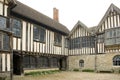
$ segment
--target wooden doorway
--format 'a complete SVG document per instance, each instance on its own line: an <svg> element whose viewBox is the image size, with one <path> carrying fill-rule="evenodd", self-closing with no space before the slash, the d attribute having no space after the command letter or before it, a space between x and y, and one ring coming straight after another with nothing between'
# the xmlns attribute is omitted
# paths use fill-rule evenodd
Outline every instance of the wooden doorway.
<svg viewBox="0 0 120 80"><path fill-rule="evenodd" d="M19 53L13 53L13 74L17 75L21 75L22 73L22 68L21 70L22 65L20 64L22 63L21 60L22 62L21 57L21 56L17 54Z"/></svg>

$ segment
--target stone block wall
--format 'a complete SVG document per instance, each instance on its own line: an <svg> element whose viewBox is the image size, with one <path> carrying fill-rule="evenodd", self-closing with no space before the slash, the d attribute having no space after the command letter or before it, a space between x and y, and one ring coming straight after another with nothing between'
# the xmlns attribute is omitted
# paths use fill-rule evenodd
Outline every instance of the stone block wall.
<svg viewBox="0 0 120 80"><path fill-rule="evenodd" d="M119 55L120 55L120 53L108 53L104 54L92 55L85 55L73 56L69 56L68 59L68 70L80 69L81 70L87 69L94 70L96 69L98 72L101 71L108 71L115 72L119 72L120 68L120 66L114 66L113 64L113 60L114 56ZM80 60L84 60L84 67L81 67L79 66L79 62Z"/></svg>
<svg viewBox="0 0 120 80"><path fill-rule="evenodd" d="M81 55L79 56L69 56L68 59L69 59L68 62L69 60L68 65L68 69L70 70L77 69L81 69L79 70L84 69L95 69L95 55ZM84 67L81 67L79 66L79 62L80 60L84 60Z"/></svg>

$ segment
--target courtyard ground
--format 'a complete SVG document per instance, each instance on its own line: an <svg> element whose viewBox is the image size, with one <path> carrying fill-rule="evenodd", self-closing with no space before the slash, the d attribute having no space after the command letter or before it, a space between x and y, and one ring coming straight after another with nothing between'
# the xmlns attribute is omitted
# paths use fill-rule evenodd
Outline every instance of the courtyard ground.
<svg viewBox="0 0 120 80"><path fill-rule="evenodd" d="M14 80L120 80L120 74L106 73L95 73L81 72L71 72L67 71L69 72L63 72L52 74L37 76L14 76Z"/></svg>

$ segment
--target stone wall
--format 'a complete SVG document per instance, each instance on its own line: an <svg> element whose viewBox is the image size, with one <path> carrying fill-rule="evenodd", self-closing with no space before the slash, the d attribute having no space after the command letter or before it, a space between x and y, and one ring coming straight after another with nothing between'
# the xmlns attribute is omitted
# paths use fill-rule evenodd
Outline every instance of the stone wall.
<svg viewBox="0 0 120 80"><path fill-rule="evenodd" d="M95 55L82 55L78 56L69 56L68 59L69 63L68 61L68 68L69 70L78 69L95 69ZM79 62L80 60L84 60L84 67L81 67L79 66Z"/></svg>
<svg viewBox="0 0 120 80"><path fill-rule="evenodd" d="M5 72L7 73L0 73L0 80L11 80L10 72Z"/></svg>
<svg viewBox="0 0 120 80"><path fill-rule="evenodd" d="M84 69L88 69L95 70L95 68L98 72L101 71L114 71L115 72L120 70L120 66L113 66L113 57L117 55L120 55L120 53L106 53L106 54L92 55L85 55L73 56L69 56L68 59L68 68L69 70L78 69L83 70ZM84 67L80 67L79 65L79 61L81 60L84 60Z"/></svg>
<svg viewBox="0 0 120 80"><path fill-rule="evenodd" d="M116 69L118 72L120 70L120 66L113 66L113 60L114 56L119 55L120 55L120 53L109 53L105 54L97 55L97 60L96 58L97 66L97 71L115 71L116 73Z"/></svg>

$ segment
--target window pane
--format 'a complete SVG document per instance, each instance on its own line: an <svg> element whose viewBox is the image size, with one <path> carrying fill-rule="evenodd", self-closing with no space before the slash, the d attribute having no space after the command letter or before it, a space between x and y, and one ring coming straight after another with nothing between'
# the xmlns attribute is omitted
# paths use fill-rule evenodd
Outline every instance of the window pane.
<svg viewBox="0 0 120 80"><path fill-rule="evenodd" d="M116 38L116 44L120 44L120 38Z"/></svg>
<svg viewBox="0 0 120 80"><path fill-rule="evenodd" d="M58 67L57 58L51 58L51 66L54 67Z"/></svg>
<svg viewBox="0 0 120 80"><path fill-rule="evenodd" d="M32 56L30 56L30 62L31 68L35 68L36 66L36 58Z"/></svg>
<svg viewBox="0 0 120 80"><path fill-rule="evenodd" d="M8 35L6 34L4 34L3 39L3 49L6 50L10 50L10 40Z"/></svg>
<svg viewBox="0 0 120 80"><path fill-rule="evenodd" d="M48 67L48 58L46 57L44 57L43 63L43 67Z"/></svg>
<svg viewBox="0 0 120 80"><path fill-rule="evenodd" d="M39 67L42 67L42 63L43 59L42 57L39 57L39 62L38 60Z"/></svg>
<svg viewBox="0 0 120 80"><path fill-rule="evenodd" d="M21 22L19 20L13 19L12 23L13 21L13 26L12 24L13 28L14 36L21 37L21 30L22 32L21 27Z"/></svg>
<svg viewBox="0 0 120 80"><path fill-rule="evenodd" d="M6 19L7 18L1 17L0 17L0 28L6 28L6 22L7 24Z"/></svg>
<svg viewBox="0 0 120 80"><path fill-rule="evenodd" d="M116 37L116 29L115 29L113 30L112 31L112 37Z"/></svg>
<svg viewBox="0 0 120 80"><path fill-rule="evenodd" d="M23 60L24 66L24 68L29 68L30 67L29 63L30 64L29 60L29 56L24 56Z"/></svg>
<svg viewBox="0 0 120 80"><path fill-rule="evenodd" d="M120 39L119 41L120 35L120 28L113 28L115 29L106 30L105 33L106 34L105 37L105 45L109 45L120 44ZM108 36L109 33L110 36Z"/></svg>
<svg viewBox="0 0 120 80"><path fill-rule="evenodd" d="M39 67L48 67L48 58L46 57L39 57Z"/></svg>
<svg viewBox="0 0 120 80"><path fill-rule="evenodd" d="M55 45L61 46L62 36L61 34L55 33L54 34L54 41Z"/></svg>
<svg viewBox="0 0 120 80"><path fill-rule="evenodd" d="M41 42L45 42L46 33L45 29L41 28L40 29L40 40Z"/></svg>
<svg viewBox="0 0 120 80"><path fill-rule="evenodd" d="M116 33L117 37L120 37L120 28L118 28L117 30L116 28Z"/></svg>
<svg viewBox="0 0 120 80"><path fill-rule="evenodd" d="M33 32L33 36L34 40L40 41L39 40L39 29L37 25L34 25L34 26L33 30L34 28Z"/></svg>

